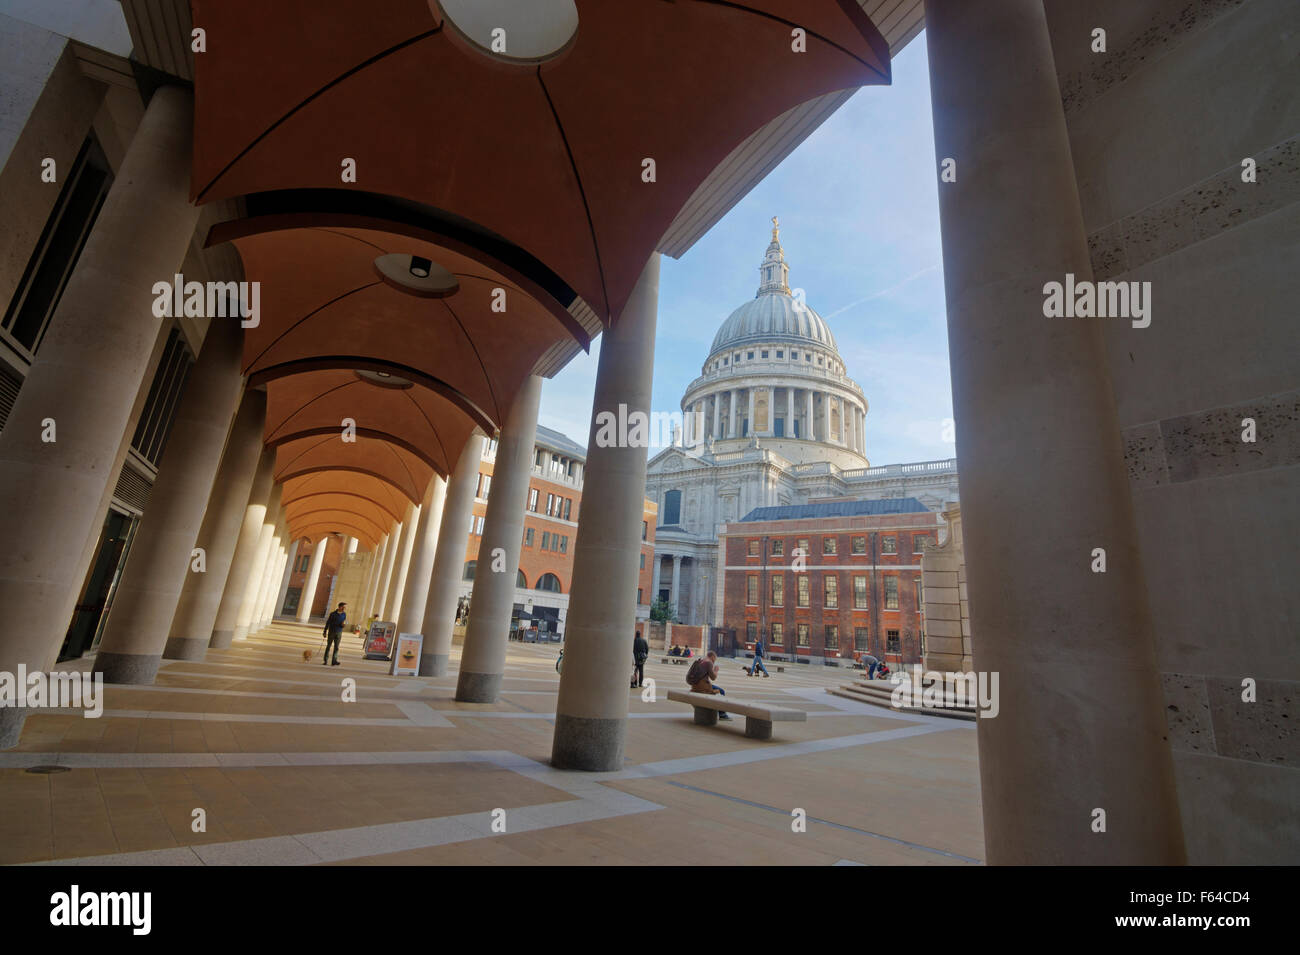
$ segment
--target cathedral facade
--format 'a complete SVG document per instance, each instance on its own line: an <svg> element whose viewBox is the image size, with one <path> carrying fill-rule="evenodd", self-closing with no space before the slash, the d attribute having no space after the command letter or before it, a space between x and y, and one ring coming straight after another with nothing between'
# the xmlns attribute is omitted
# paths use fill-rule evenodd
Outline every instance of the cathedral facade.
<svg viewBox="0 0 1300 955"><path fill-rule="evenodd" d="M718 546L727 524L739 521L756 508L821 502L916 498L935 514L935 527L942 529L941 511L959 498L955 459L872 467L866 455L868 401L862 387L849 376L828 323L789 286L789 272L775 218L771 238L760 267L760 285L754 298L733 311L718 330L698 378L687 387L681 402L685 429L681 442L654 455L647 468L647 497L659 505L650 594L673 605L678 623L723 627L725 559Z"/></svg>

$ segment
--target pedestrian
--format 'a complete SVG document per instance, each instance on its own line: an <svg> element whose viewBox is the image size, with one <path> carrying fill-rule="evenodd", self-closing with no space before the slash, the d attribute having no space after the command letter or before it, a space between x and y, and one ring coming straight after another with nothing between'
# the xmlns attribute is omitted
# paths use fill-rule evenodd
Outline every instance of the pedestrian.
<svg viewBox="0 0 1300 955"><path fill-rule="evenodd" d="M636 631L633 644L634 673L632 679L632 687L636 688L644 686L644 666L648 657L649 649L647 641L643 638L640 631Z"/></svg>
<svg viewBox="0 0 1300 955"><path fill-rule="evenodd" d="M867 670L867 679L870 680L874 679L875 673L881 662L875 656L865 652L861 658L861 661Z"/></svg>
<svg viewBox="0 0 1300 955"><path fill-rule="evenodd" d="M771 677L763 661L764 653L763 643L760 638L756 640L754 650L754 662L752 667L746 669L751 677L756 675L757 671L761 669L765 678Z"/></svg>
<svg viewBox="0 0 1300 955"><path fill-rule="evenodd" d="M692 692L726 695L724 690L712 682L717 678L718 670L716 663L716 655L715 651L709 651L705 656L698 658L690 667L686 675L686 682L690 685ZM728 720L732 718L725 712L719 712L719 720Z"/></svg>
<svg viewBox="0 0 1300 955"><path fill-rule="evenodd" d="M325 665L329 662L331 644L333 648L333 665L339 665L338 654L342 631L346 622L345 603L339 603L337 609L327 617L324 629L326 639L325 654L321 665Z"/></svg>

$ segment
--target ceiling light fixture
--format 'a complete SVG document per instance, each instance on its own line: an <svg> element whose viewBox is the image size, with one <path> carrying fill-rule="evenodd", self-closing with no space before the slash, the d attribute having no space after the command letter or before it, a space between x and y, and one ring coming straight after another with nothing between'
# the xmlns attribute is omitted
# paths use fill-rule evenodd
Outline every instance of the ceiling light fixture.
<svg viewBox="0 0 1300 955"><path fill-rule="evenodd" d="M432 264L430 259L416 256L412 256L409 268L410 273L415 276L421 278L426 278L429 276Z"/></svg>

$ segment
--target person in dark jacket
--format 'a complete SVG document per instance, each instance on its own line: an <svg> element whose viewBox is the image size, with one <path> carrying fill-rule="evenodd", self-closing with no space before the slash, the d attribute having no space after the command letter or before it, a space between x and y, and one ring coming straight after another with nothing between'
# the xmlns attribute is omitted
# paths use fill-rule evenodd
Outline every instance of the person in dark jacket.
<svg viewBox="0 0 1300 955"><path fill-rule="evenodd" d="M324 629L326 641L325 651L322 665L329 663L331 645L333 648L333 660L332 665L339 665L338 652L342 633L346 620L346 603L340 603L335 611L327 617Z"/></svg>
<svg viewBox="0 0 1300 955"><path fill-rule="evenodd" d="M746 668L746 672L751 676L755 676L759 670L762 670L764 677L771 677L763 661L764 655L764 648L761 639L755 641L754 654L754 665L750 668Z"/></svg>
<svg viewBox="0 0 1300 955"><path fill-rule="evenodd" d="M632 688L644 686L644 666L649 654L649 647L647 642L643 637L640 631L636 631L633 644L634 673L632 679Z"/></svg>

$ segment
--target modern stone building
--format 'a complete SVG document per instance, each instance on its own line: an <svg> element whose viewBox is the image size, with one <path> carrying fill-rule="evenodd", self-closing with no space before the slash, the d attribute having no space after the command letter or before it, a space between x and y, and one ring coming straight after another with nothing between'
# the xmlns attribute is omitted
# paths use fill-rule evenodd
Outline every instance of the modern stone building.
<svg viewBox="0 0 1300 955"><path fill-rule="evenodd" d="M679 623L726 627L720 542L721 526L740 520L755 509L829 501L914 498L935 512L958 499L956 459L871 467L866 456L868 401L861 386L849 376L829 325L802 296L796 297L789 284L789 270L775 218L769 243L759 267L760 285L754 298L734 310L718 329L700 376L688 386L681 403L685 431L679 446L666 448L650 461L647 471L647 496L659 505L652 593L673 606Z"/></svg>

